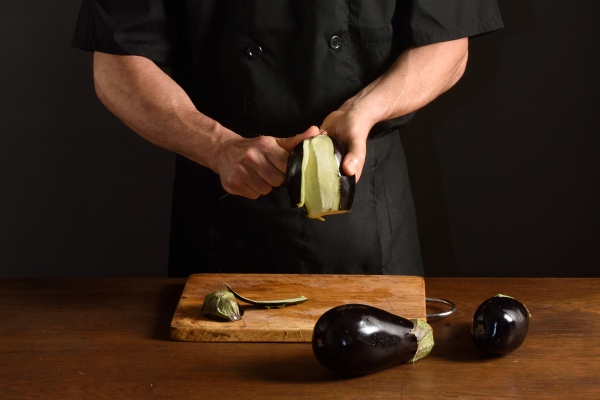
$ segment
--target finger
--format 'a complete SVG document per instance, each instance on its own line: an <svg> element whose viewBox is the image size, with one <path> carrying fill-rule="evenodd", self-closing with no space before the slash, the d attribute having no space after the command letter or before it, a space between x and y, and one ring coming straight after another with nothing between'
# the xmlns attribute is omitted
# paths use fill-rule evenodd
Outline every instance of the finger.
<svg viewBox="0 0 600 400"><path fill-rule="evenodd" d="M283 149L276 143L276 139L272 137L263 136L253 141L252 146L245 151L244 156L236 170L236 174L241 177L242 182L251 182L250 185L264 194L263 182L269 185L268 192L272 187L281 185L285 178L285 172L288 155L288 152Z"/></svg>
<svg viewBox="0 0 600 400"><path fill-rule="evenodd" d="M266 160L272 168L265 170L265 174L264 177L267 181L272 182L272 179L277 179L277 176L274 176L275 172L269 171L272 169L281 174L285 175L288 157L289 157L289 153L281 147L275 146L276 147L273 151L266 154Z"/></svg>
<svg viewBox="0 0 600 400"><path fill-rule="evenodd" d="M266 181L259 175L261 168L266 168L275 171L275 173L282 174L278 171L268 162L263 157L259 164L263 164L263 167L256 164L256 160L252 161L251 159L247 160L245 164L238 164L232 167L232 173L228 175L228 178L221 176L221 183L224 189L229 193L253 199L257 198L262 194L266 194L270 192L273 186Z"/></svg>
<svg viewBox="0 0 600 400"><path fill-rule="evenodd" d="M315 136L319 134L320 132L319 128L315 126L311 126L308 130L302 133L296 135L292 137L284 138L275 138L280 147L287 151L288 153L292 151L296 146L306 139Z"/></svg>
<svg viewBox="0 0 600 400"><path fill-rule="evenodd" d="M251 187L247 185L246 184L239 195L243 197L245 197L254 200L258 199L261 195L262 194L258 192Z"/></svg>
<svg viewBox="0 0 600 400"><path fill-rule="evenodd" d="M287 158L287 153L280 148L276 148L277 152L262 154L255 160L248 160L253 162L247 166L247 174L244 180L248 185L261 194L266 194L270 192L273 187L281 185L285 179L285 165ZM281 159L280 163L281 167L277 166L271 159L277 160Z"/></svg>
<svg viewBox="0 0 600 400"><path fill-rule="evenodd" d="M340 111L334 111L327 116L322 123L320 127L320 130L324 130L326 129L328 134L334 134L335 132L336 122L338 119L343 113Z"/></svg>
<svg viewBox="0 0 600 400"><path fill-rule="evenodd" d="M278 187L284 182L285 178L285 173L280 170L276 165L269 164L269 166L260 170L259 173L259 177L271 187ZM285 171L285 162L283 166L283 171Z"/></svg>
<svg viewBox="0 0 600 400"><path fill-rule="evenodd" d="M289 155L295 148L297 146L305 140L311 137L317 136L320 132L319 128L315 126L311 126L307 131L288 138L274 138L282 151L269 153L268 156L269 161L280 171L284 174L286 173L287 164ZM278 186L284 181L282 180L279 184L273 186Z"/></svg>
<svg viewBox="0 0 600 400"><path fill-rule="evenodd" d="M239 195L253 199L260 197L262 195L266 195L272 190L273 186L266 182L266 181L256 174L250 174L243 184L238 187Z"/></svg>
<svg viewBox="0 0 600 400"><path fill-rule="evenodd" d="M263 179L257 176L256 175L257 179L256 179L246 183L250 188L252 190L260 194L261 195L265 195L271 192L273 186L268 183Z"/></svg>
<svg viewBox="0 0 600 400"><path fill-rule="evenodd" d="M238 186L234 186L226 185L223 181L222 184L223 187L228 194L244 197L251 199L257 199L261 194L248 185L244 183Z"/></svg>

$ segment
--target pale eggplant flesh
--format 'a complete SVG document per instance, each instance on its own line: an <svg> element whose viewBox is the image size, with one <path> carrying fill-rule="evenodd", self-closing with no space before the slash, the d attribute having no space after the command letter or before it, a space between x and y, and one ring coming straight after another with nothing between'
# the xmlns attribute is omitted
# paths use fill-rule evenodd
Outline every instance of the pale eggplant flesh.
<svg viewBox="0 0 600 400"><path fill-rule="evenodd" d="M347 147L333 136L322 134L303 141L292 151L288 159L286 174L286 178L290 202L292 207L300 207L306 210L308 218L323 220L323 216L350 212L355 194L356 181L355 176L349 176L343 172L341 167L342 161L347 152Z"/></svg>
<svg viewBox="0 0 600 400"><path fill-rule="evenodd" d="M430 325L420 319L414 319L410 320L376 307L362 304L348 304L333 308L323 314L316 323L313 331L312 344L313 351L318 361L325 367L342 375L351 376L363 375L379 371L400 364L414 362L427 356L434 345L433 332Z"/></svg>

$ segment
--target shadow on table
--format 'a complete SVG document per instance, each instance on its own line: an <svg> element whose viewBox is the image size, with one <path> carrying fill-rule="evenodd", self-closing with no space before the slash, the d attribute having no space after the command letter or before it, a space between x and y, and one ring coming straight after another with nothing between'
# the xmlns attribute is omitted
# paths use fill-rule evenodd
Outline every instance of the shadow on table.
<svg viewBox="0 0 600 400"><path fill-rule="evenodd" d="M310 383L334 381L338 381L347 379L331 371L320 365L315 357L309 344L301 344L303 345L281 343L274 346L285 346L287 351L246 358L243 362L238 363L235 367L240 375L263 381L275 381L291 383Z"/></svg>
<svg viewBox="0 0 600 400"><path fill-rule="evenodd" d="M471 325L470 322L458 322L439 320L431 323L434 333L434 338L435 342L433 350L428 357L444 359L448 361L463 362L480 362L488 358L476 348L472 341L470 334Z"/></svg>
<svg viewBox="0 0 600 400"><path fill-rule="evenodd" d="M157 316L153 331L152 332L152 339L159 340L165 340L170 341L170 328L172 319L180 298L185 286L185 283L175 283L171 284L165 284L163 289L161 290L157 299L156 308Z"/></svg>

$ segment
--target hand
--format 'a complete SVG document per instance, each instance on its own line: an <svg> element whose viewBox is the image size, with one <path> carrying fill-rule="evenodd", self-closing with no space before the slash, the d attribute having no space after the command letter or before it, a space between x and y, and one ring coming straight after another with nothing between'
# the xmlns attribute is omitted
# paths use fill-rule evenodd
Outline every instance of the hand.
<svg viewBox="0 0 600 400"><path fill-rule="evenodd" d="M374 80L352 97L344 102L340 109L326 116L321 128L327 128L328 133L338 138L348 146L349 151L344 159L342 167L344 172L349 175L355 174L357 182L362 171L366 154L366 140L371 129L376 123L406 115L421 108L452 87L460 78L464 72L468 58L468 38L464 38L408 49L400 55L391 67L383 74Z"/></svg>
<svg viewBox="0 0 600 400"><path fill-rule="evenodd" d="M322 129L327 129L328 134L337 138L348 146L348 152L342 162L342 168L343 172L350 176L355 175L357 183L361 176L366 156L366 143L368 135L373 124L366 119L360 117L356 112L349 110L345 110L343 106L341 109L333 112L328 115L321 125Z"/></svg>
<svg viewBox="0 0 600 400"><path fill-rule="evenodd" d="M269 136L261 136L254 138L246 138L236 135L223 142L220 147L220 151L215 171L219 174L222 186L229 193L253 199L269 193L273 187L279 187L285 180L286 167L289 154L295 147L305 139L319 134L319 129L315 125L303 133L287 138L277 138Z"/></svg>

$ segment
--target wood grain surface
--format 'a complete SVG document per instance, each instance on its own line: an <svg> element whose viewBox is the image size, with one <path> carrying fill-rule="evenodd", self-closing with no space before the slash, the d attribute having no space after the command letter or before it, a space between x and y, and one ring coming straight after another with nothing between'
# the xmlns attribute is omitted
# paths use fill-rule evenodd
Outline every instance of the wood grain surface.
<svg viewBox="0 0 600 400"><path fill-rule="evenodd" d="M185 284L185 279L136 279L0 280L0 399L18 400L41 399L178 399L378 399L482 399L600 399L600 279L425 278L427 296L446 298L455 302L458 308L451 317L429 321L434 331L435 345L430 355L414 364L399 365L374 374L348 379L327 370L318 363L308 343L179 342L170 340L170 324ZM531 313L529 334L522 346L507 356L490 358L481 354L471 342L469 330L474 311L483 300L499 293L513 296L525 304Z"/></svg>
<svg viewBox="0 0 600 400"><path fill-rule="evenodd" d="M317 319L328 310L338 305L354 303L367 304L377 307L406 318L426 318L424 278L413 276L316 275L240 274L196 274L189 277L172 320L171 327L171 336L172 340L187 341L266 342L311 342L312 332ZM242 320L234 322L220 321L204 316L200 312L206 295L217 290L226 289L223 282L227 283L238 293L253 300L273 300L304 296L309 300L297 305L278 308L267 309L237 301L245 310Z"/></svg>

